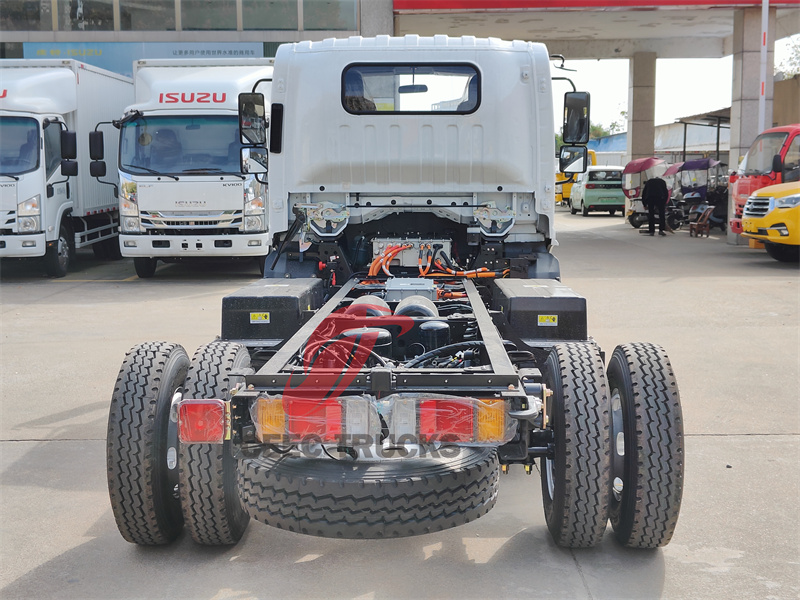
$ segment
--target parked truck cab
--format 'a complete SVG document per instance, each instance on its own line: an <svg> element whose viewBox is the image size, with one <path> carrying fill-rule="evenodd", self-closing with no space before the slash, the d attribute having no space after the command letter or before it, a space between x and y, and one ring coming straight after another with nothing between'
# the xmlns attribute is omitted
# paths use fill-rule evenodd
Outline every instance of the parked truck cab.
<svg viewBox="0 0 800 600"><path fill-rule="evenodd" d="M743 233L742 222L743 209L750 196L763 187L783 183L800 181L800 123L766 130L758 136L742 159L737 170L730 175L729 186L733 208L730 224L732 233L739 234Z"/></svg>
<svg viewBox="0 0 800 600"><path fill-rule="evenodd" d="M89 176L88 136L98 120L117 112L132 99L131 79L72 60L2 60L0 64L0 214L0 257L16 258L45 257L45 268L50 276L65 276L75 248L93 246L98 254L105 255L117 247L118 214L117 203L111 188L100 184ZM62 159L71 161L62 174L61 165ZM62 148L62 134L66 134L67 143Z"/></svg>
<svg viewBox="0 0 800 600"><path fill-rule="evenodd" d="M122 256L132 257L139 277L153 277L158 260L167 262L191 258L228 257L252 257L263 268L263 258L269 252L266 185L252 175L240 173L240 147L237 111L238 93L256 89L269 96L272 74L272 59L246 59L182 60L137 60L134 65L135 104L128 106L119 122L119 172L121 231L120 240Z"/></svg>

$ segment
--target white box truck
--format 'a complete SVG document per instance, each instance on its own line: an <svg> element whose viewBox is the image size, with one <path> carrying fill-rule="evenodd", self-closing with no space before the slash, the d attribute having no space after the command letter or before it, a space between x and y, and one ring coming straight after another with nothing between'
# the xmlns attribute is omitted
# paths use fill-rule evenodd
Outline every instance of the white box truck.
<svg viewBox="0 0 800 600"><path fill-rule="evenodd" d="M267 188L263 180L240 172L240 137L237 113L237 94L258 90L269 98L274 60L270 58L176 60L175 59L139 60L134 63L135 104L128 107L120 121L119 166L121 225L120 245L123 256L133 257L138 277L153 277L158 260L168 262L195 257L255 257L262 269L269 246L265 209Z"/></svg>
<svg viewBox="0 0 800 600"><path fill-rule="evenodd" d="M45 257L46 271L52 276L65 276L74 249L92 245L98 255L119 254L117 240L119 217L117 200L112 186L104 185L91 177L89 172L88 137L99 121L116 117L133 98L132 79L73 60L20 60L0 60L0 258ZM63 159L78 159L67 165L63 175L60 168ZM63 148L61 132L67 133Z"/></svg>

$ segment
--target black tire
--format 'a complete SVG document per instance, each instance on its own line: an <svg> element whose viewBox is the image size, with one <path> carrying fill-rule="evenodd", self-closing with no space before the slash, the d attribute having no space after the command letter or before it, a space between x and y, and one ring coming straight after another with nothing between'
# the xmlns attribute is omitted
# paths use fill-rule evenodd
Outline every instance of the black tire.
<svg viewBox="0 0 800 600"><path fill-rule="evenodd" d="M669 359L661 347L645 343L618 345L611 358L608 370L612 412L612 491L609 502L609 517L617 538L625 546L639 548L655 548L666 545L673 535L680 509L683 487L684 449L682 415L678 388Z"/></svg>
<svg viewBox="0 0 800 600"><path fill-rule="evenodd" d="M252 517L266 524L291 531L324 537L376 539L412 536L443 530L470 522L487 513L496 503L499 477L499 464L494 448L441 448L439 456L387 460L378 462L322 459L274 454L241 458L240 463L240 493Z"/></svg>
<svg viewBox="0 0 800 600"><path fill-rule="evenodd" d="M574 206L570 199L569 205L570 207L570 213L573 215L577 214L578 211Z"/></svg>
<svg viewBox="0 0 800 600"><path fill-rule="evenodd" d="M93 243L91 246L94 257L98 260L106 260L108 257L108 248L106 244L104 244L104 240Z"/></svg>
<svg viewBox="0 0 800 600"><path fill-rule="evenodd" d="M134 266L138 277L144 279L151 278L154 276L158 262L156 258L144 257L134 257Z"/></svg>
<svg viewBox="0 0 800 600"><path fill-rule="evenodd" d="M237 490L237 462L233 454L230 440L221 444L180 444L179 466L181 503L186 527L195 542L204 545L225 545L237 543L241 538L249 522L249 516L241 504ZM218 399L229 400L236 385L244 382L244 377L230 375L230 371L250 368L250 356L245 346L229 342L213 342L199 348L193 358L186 380L184 398Z"/></svg>
<svg viewBox="0 0 800 600"><path fill-rule="evenodd" d="M768 255L775 260L782 262L793 263L800 262L800 246L794 246L771 243L765 243L765 248Z"/></svg>
<svg viewBox="0 0 800 600"><path fill-rule="evenodd" d="M106 246L105 247L106 257L110 260L114 261L122 259L122 254L120 246L120 241L118 236L114 236L107 239L100 243Z"/></svg>
<svg viewBox="0 0 800 600"><path fill-rule="evenodd" d="M570 548L592 547L601 540L607 525L607 510L610 487L610 423L608 390L604 368L598 348L591 343L554 345L545 363L542 378L552 394L547 401L547 413L554 437L555 449L554 458L541 458L541 479L545 518L552 537L558 545Z"/></svg>
<svg viewBox="0 0 800 600"><path fill-rule="evenodd" d="M160 545L173 541L181 531L183 522L177 490L177 425L170 422L171 401L175 392L181 389L189 366L188 356L180 345L163 342L147 342L134 347L125 357L116 382L110 408L107 435L107 478L112 509L119 531L127 541L142 545Z"/></svg>
<svg viewBox="0 0 800 600"><path fill-rule="evenodd" d="M581 206L582 216L586 217L589 216L589 210L582 201L581 204Z"/></svg>
<svg viewBox="0 0 800 600"><path fill-rule="evenodd" d="M666 225L670 230L677 231L681 229L683 222L679 217L674 214L667 214L666 219Z"/></svg>
<svg viewBox="0 0 800 600"><path fill-rule="evenodd" d="M62 223L59 229L59 236L57 240L46 248L45 257L45 269L48 276L56 278L64 277L67 274L74 251L72 247L74 243L68 227Z"/></svg>
<svg viewBox="0 0 800 600"><path fill-rule="evenodd" d="M262 256L256 257L257 267L260 275L263 277L265 272L267 256L265 255L266 256Z"/></svg>
<svg viewBox="0 0 800 600"><path fill-rule="evenodd" d="M632 227L638 229L644 224L648 222L648 218L644 217L638 216L634 213L627 218Z"/></svg>

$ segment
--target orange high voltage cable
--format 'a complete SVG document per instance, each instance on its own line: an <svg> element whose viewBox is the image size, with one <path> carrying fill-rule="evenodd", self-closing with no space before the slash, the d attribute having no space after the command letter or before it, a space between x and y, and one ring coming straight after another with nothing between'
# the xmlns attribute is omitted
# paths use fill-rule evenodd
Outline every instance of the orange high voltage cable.
<svg viewBox="0 0 800 600"><path fill-rule="evenodd" d="M397 247L392 251L387 253L385 258L383 259L381 267L383 271L387 276L391 276L390 269L389 271L390 264L396 255L405 250L412 248L414 246L408 244L401 246Z"/></svg>

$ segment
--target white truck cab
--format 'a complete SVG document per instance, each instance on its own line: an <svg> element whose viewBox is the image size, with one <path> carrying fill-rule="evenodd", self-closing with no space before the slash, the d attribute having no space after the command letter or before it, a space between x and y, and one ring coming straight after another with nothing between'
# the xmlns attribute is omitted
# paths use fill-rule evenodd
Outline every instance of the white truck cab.
<svg viewBox="0 0 800 600"><path fill-rule="evenodd" d="M241 92L257 89L269 97L273 59L165 60L140 60L134 63L136 103L128 107L120 121L119 168L121 227L120 243L123 256L132 257L139 277L152 277L158 260L170 261L196 257L256 257L261 265L269 247L265 214L266 186L254 177L240 172L239 158L240 148L237 114L237 96Z"/></svg>
<svg viewBox="0 0 800 600"><path fill-rule="evenodd" d="M494 263L500 255L531 276L558 277L558 262L547 250L557 242L553 225L555 188L553 175L554 129L549 55L543 44L493 39L407 36L403 38L382 36L286 44L278 49L273 83L268 162L270 193L267 213L274 252L289 251L267 261L267 276L283 276L289 269L301 272L335 254L341 277L358 270L382 248L405 239L414 246L395 257L401 266L416 266L419 249L441 243L467 264ZM302 253L320 260L302 261Z"/></svg>
<svg viewBox="0 0 800 600"><path fill-rule="evenodd" d="M98 121L118 113L121 108L132 100L132 81L128 78L72 60L2 60L0 64L0 257L17 258L45 256L45 268L51 276L64 276L75 248L92 245L110 250L117 247L118 208L112 188L99 183L89 175L88 137ZM80 167L73 177L62 175L60 168L62 159L79 159L72 165ZM61 132L71 132L73 148L62 153Z"/></svg>

